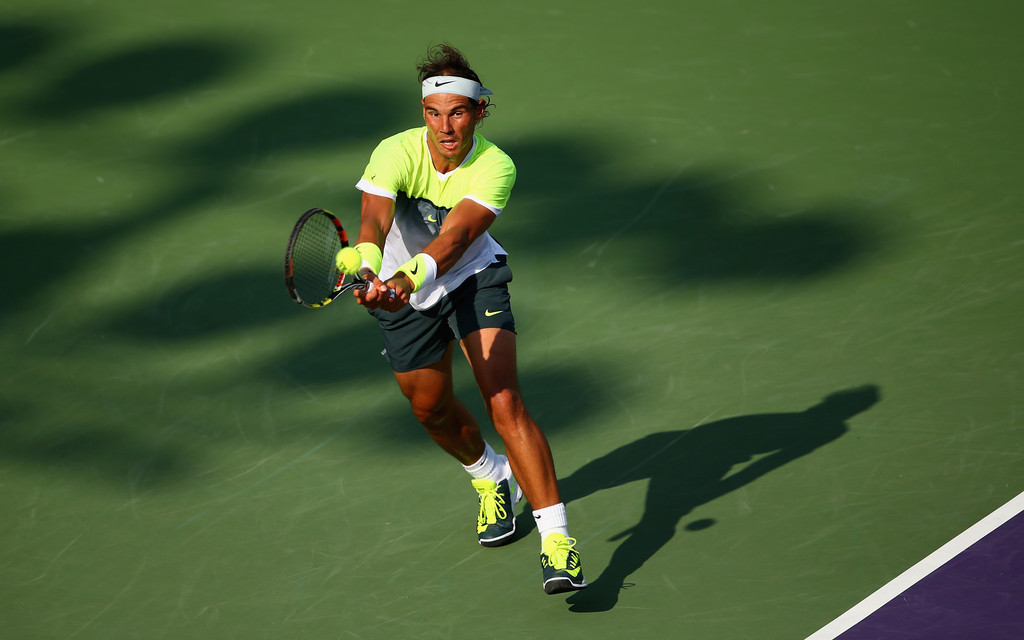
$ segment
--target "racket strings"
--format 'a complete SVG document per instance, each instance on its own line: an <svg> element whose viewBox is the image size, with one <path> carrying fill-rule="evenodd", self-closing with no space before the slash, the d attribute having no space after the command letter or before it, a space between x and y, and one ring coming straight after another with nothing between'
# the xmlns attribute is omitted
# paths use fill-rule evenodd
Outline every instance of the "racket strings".
<svg viewBox="0 0 1024 640"><path fill-rule="evenodd" d="M313 215L303 225L296 238L292 256L293 284L296 291L303 301L313 302L326 300L331 297L342 276L335 263L335 256L342 246L337 229L332 220L323 215Z"/></svg>

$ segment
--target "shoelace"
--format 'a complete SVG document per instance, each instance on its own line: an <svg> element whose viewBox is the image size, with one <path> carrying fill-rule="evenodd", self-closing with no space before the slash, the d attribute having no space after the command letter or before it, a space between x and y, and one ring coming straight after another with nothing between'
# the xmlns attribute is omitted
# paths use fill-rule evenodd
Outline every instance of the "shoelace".
<svg viewBox="0 0 1024 640"><path fill-rule="evenodd" d="M498 518L506 519L508 515L505 505L504 496L497 491L497 483L487 488L477 488L480 498L480 511L478 517L478 529L482 530L488 524L492 524L496 523Z"/></svg>
<svg viewBox="0 0 1024 640"><path fill-rule="evenodd" d="M577 541L575 538L564 537L553 544L544 544L544 550L548 563L554 568L558 570L567 569L569 556Z"/></svg>

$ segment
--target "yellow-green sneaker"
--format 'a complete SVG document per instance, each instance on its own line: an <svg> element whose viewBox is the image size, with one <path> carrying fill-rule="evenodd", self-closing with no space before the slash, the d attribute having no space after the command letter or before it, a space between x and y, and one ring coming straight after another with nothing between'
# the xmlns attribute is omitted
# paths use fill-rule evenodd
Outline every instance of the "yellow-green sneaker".
<svg viewBox="0 0 1024 640"><path fill-rule="evenodd" d="M543 586L546 594L555 594L583 589L587 586L582 570L579 554L575 549L576 539L567 537L560 533L549 533L542 542L542 551L540 558L543 575Z"/></svg>
<svg viewBox="0 0 1024 640"><path fill-rule="evenodd" d="M522 498L522 492L512 475L500 482L474 479L472 483L479 496L479 512L477 522L478 541L482 545L488 547L502 546L511 542L516 529L514 510L514 506Z"/></svg>

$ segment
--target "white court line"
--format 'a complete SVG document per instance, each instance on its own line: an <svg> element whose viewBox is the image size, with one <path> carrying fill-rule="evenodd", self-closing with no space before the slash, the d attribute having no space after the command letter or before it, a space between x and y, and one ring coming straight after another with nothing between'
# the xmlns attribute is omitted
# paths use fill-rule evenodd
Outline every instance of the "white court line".
<svg viewBox="0 0 1024 640"><path fill-rule="evenodd" d="M818 631L805 640L832 640L866 618L903 592L1024 510L1024 491L1005 504L916 564Z"/></svg>

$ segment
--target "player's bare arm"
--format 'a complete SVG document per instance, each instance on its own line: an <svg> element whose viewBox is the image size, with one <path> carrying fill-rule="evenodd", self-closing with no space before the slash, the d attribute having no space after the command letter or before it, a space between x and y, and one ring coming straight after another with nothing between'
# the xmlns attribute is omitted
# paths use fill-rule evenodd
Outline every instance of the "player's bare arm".
<svg viewBox="0 0 1024 640"><path fill-rule="evenodd" d="M472 243L476 241L493 223L497 217L492 211L473 200L463 199L453 208L445 218L438 236L423 250L432 256L437 264L439 276L444 274L455 265Z"/></svg>
<svg viewBox="0 0 1024 640"><path fill-rule="evenodd" d="M456 264L466 251L490 226L496 220L496 215L486 207L470 199L463 199L451 210L445 218L438 236L427 245L422 252L431 256L437 265L437 277L442 276ZM415 284L400 270L394 277L386 283L397 291L412 292Z"/></svg>
<svg viewBox="0 0 1024 640"><path fill-rule="evenodd" d="M382 248L393 221L395 204L391 198L363 192L361 202L361 221L358 242L371 242Z"/></svg>
<svg viewBox="0 0 1024 640"><path fill-rule="evenodd" d="M394 201L387 197L370 194L364 192L361 201L361 220L360 229L357 245L364 243L372 243L379 248L383 246L394 219ZM370 309L375 309L394 302L391 295L391 291L379 280L376 273L362 272L363 277L371 281L372 285L367 291L357 289L354 294L358 303ZM408 294L402 304L407 302Z"/></svg>

